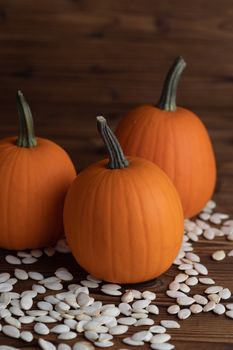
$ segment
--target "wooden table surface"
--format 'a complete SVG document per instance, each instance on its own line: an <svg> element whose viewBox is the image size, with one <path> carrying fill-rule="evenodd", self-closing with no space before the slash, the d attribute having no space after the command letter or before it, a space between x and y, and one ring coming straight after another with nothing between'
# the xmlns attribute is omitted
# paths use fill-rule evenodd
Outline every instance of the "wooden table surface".
<svg viewBox="0 0 233 350"><path fill-rule="evenodd" d="M188 349L193 350L197 348L201 349L222 350L232 349L233 345L233 321L223 316L216 316L210 312L192 316L188 320L180 321L181 325L181 329L169 332L172 336L172 341L176 346L177 349ZM206 120L209 125L215 140L215 148L218 160L218 182L215 195L214 197L218 204L218 210L229 213L233 218L233 188L232 183L233 169L232 150L233 152L232 133L233 124L230 110L229 113L221 114L220 120L218 113L210 115L206 113ZM203 239L194 244L195 250L201 257L201 261L208 267L210 277L214 278L218 284L228 287L233 291L233 258L228 257L222 262L215 262L210 258L211 252L220 248L228 251L233 249L233 244L228 242L223 237L210 242ZM46 276L52 275L56 268L62 266L66 266L74 274L76 283L85 276L85 272L81 270L70 254L57 254L52 258L45 257L40 258L39 262L30 266L26 266L26 270L39 271ZM168 285L177 272L176 268L172 267L168 272L156 280L135 286L141 290L148 289L156 292L157 296L156 303L160 308L160 315L155 317L156 324L161 319L175 319L166 313L166 308L173 302L165 294ZM8 338L0 333L0 344L5 344L17 346L21 349L33 350L37 348L36 338L30 345L26 344L22 341ZM85 157L86 162L101 158L101 152L96 152L93 145L93 152L88 151L89 146L87 141L87 147L80 158ZM1 259L0 272L9 271L13 273L14 267L4 262L5 251L1 251ZM93 295L97 300L101 300L105 302L110 302L119 299L102 295L99 291L95 291ZM33 281L25 281L17 284L16 291L22 291L31 287ZM120 342L122 336L114 339L115 344L113 349L127 348ZM204 290L204 286L192 287L191 295ZM59 343L54 336L49 335L45 338L51 340L56 344ZM90 140L97 133L94 129L89 134ZM128 333L131 334L136 330L132 326ZM97 138L95 144L100 145ZM31 329L27 325L24 329ZM70 341L69 345L75 341ZM147 344L143 348L148 348ZM82 132L80 129L80 136Z"/></svg>
<svg viewBox="0 0 233 350"><path fill-rule="evenodd" d="M122 114L130 108L140 103L155 103L158 97L165 72L176 55L182 54L189 64L180 85L178 98L179 104L189 107L199 115L207 127L213 142L218 166L218 180L215 196L219 209L233 215L233 60L232 39L233 7L232 0L198 0L194 2L185 0L142 0L98 0L56 0L35 2L31 0L12 1L0 0L0 99L1 121L0 137L3 137L17 133L17 120L15 104L15 91L22 88L30 103L35 117L37 135L52 139L66 149L79 170L103 156L103 148L96 131L95 116L101 114L109 118L110 124L114 127ZM176 344L176 349L225 350L233 348L233 321L221 316L201 313L181 322L181 329L172 331L172 343ZM233 245L223 239L207 242L202 239L194 245L203 262L208 267L210 275L216 282L233 290L233 258L228 258L222 262L213 262L210 257L211 252L220 247L227 250L233 249ZM42 257L37 264L25 268L29 270L39 270L47 276L60 266L67 266L75 276L76 282L86 275L69 255L57 255L52 258ZM136 287L140 289L145 288L156 291L161 313L156 319L167 318L166 307L172 302L164 293L176 270L173 266L168 272L156 280ZM37 349L36 340L29 344L7 338L0 333L0 345L7 344L28 350ZM14 267L4 263L5 250L0 252L1 260L0 271L13 271ZM31 286L31 280L17 284L17 289L21 291ZM109 303L114 299L95 292L94 297ZM131 347L124 346L116 336L114 349ZM199 291L201 287L192 288L192 293ZM49 335L48 339L56 339Z"/></svg>

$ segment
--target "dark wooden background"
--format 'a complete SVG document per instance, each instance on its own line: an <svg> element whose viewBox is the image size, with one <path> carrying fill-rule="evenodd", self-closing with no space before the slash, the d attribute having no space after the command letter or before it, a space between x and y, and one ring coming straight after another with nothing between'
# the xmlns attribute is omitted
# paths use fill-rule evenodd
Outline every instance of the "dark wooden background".
<svg viewBox="0 0 233 350"><path fill-rule="evenodd" d="M101 158L101 143L96 133L95 116L101 114L109 118L110 124L114 127L123 113L134 106L143 103L155 103L159 96L164 76L170 64L177 55L182 55L188 64L179 87L178 104L190 108L199 115L209 130L216 152L218 168L218 181L215 198L223 208L233 214L233 57L233 0L133 0L19 0L0 0L0 111L1 119L0 138L17 133L17 118L15 100L16 89L21 89L29 101L34 115L37 135L49 138L63 146L69 153L78 169L82 169L93 161ZM203 349L230 349L232 345L232 323L204 315L196 321L187 321L183 329L177 334L178 348ZM223 264L224 270L215 271L222 283L232 281L232 265ZM208 247L201 252L210 252Z"/></svg>

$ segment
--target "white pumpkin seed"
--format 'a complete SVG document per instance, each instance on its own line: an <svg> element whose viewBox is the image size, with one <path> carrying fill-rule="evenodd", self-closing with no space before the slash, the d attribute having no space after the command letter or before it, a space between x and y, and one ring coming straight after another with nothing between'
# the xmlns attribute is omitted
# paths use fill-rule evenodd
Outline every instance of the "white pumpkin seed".
<svg viewBox="0 0 233 350"><path fill-rule="evenodd" d="M118 306L119 309L121 314L128 316L131 314L132 310L131 306L127 303L120 303Z"/></svg>
<svg viewBox="0 0 233 350"><path fill-rule="evenodd" d="M174 305L169 306L167 309L167 311L168 313L173 315L178 313L180 310L180 309L179 305L174 304Z"/></svg>
<svg viewBox="0 0 233 350"><path fill-rule="evenodd" d="M21 339L27 342L31 342L33 339L33 334L29 331L23 331L22 333L21 331L20 337Z"/></svg>
<svg viewBox="0 0 233 350"><path fill-rule="evenodd" d="M45 283L44 285L46 289L55 290L55 291L63 289L63 285L59 282L55 282L53 283Z"/></svg>
<svg viewBox="0 0 233 350"><path fill-rule="evenodd" d="M125 338L121 341L124 341L122 342L128 345L135 346L140 346L144 345L144 342L142 341L134 341L131 337L127 337Z"/></svg>
<svg viewBox="0 0 233 350"><path fill-rule="evenodd" d="M0 309L0 318L3 318L11 316L11 312L7 309Z"/></svg>
<svg viewBox="0 0 233 350"><path fill-rule="evenodd" d="M197 271L193 269L188 269L190 270L185 270L185 273L190 276L197 276L198 274L198 272Z"/></svg>
<svg viewBox="0 0 233 350"><path fill-rule="evenodd" d="M232 257L233 255L233 250L231 250L228 254L229 257Z"/></svg>
<svg viewBox="0 0 233 350"><path fill-rule="evenodd" d="M33 301L32 299L29 295L25 295L25 296L21 298L20 305L21 303L21 307L23 310L27 310L31 309L32 305L33 305Z"/></svg>
<svg viewBox="0 0 233 350"><path fill-rule="evenodd" d="M219 214L218 213L214 213L213 216L212 214L209 220L211 223L217 224L221 224L221 218Z"/></svg>
<svg viewBox="0 0 233 350"><path fill-rule="evenodd" d="M49 311L50 318L51 317L56 320L59 321L63 320L62 319L61 315L56 311L54 310L53 310ZM64 317L66 315L63 314L62 316Z"/></svg>
<svg viewBox="0 0 233 350"><path fill-rule="evenodd" d="M181 283L187 280L189 276L188 275L183 273L180 273L175 277L175 281L179 283Z"/></svg>
<svg viewBox="0 0 233 350"><path fill-rule="evenodd" d="M96 282L88 280L83 280L79 282L84 286L88 287L89 288L98 288L99 286L100 285Z"/></svg>
<svg viewBox="0 0 233 350"><path fill-rule="evenodd" d="M209 228L211 226L204 221L199 219L198 220L197 218L196 223L201 229L205 230Z"/></svg>
<svg viewBox="0 0 233 350"><path fill-rule="evenodd" d="M90 299L89 295L83 292L80 292L78 295L77 300L78 304L82 307L88 305L90 300Z"/></svg>
<svg viewBox="0 0 233 350"><path fill-rule="evenodd" d="M189 309L185 308L185 309L180 310L178 314L178 318L182 320L185 319L186 319L191 315L191 311Z"/></svg>
<svg viewBox="0 0 233 350"><path fill-rule="evenodd" d="M205 213L200 213L199 215L200 219L204 220L205 221L209 220L210 216L210 214L208 213L203 212Z"/></svg>
<svg viewBox="0 0 233 350"><path fill-rule="evenodd" d="M32 286L32 290L38 292L36 293L42 294L46 293L46 290L44 286L37 284L33 284Z"/></svg>
<svg viewBox="0 0 233 350"><path fill-rule="evenodd" d="M226 300L230 298L231 296L231 291L227 288L225 288L218 293L220 298L224 300Z"/></svg>
<svg viewBox="0 0 233 350"><path fill-rule="evenodd" d="M10 278L7 282L7 283L12 285L12 286L16 284L18 281L16 278Z"/></svg>
<svg viewBox="0 0 233 350"><path fill-rule="evenodd" d="M43 316L39 316L35 318L36 323L37 322L46 323L53 323L57 322L57 320L50 316L45 315Z"/></svg>
<svg viewBox="0 0 233 350"><path fill-rule="evenodd" d="M232 319L233 319L233 310L230 310L226 311L226 316Z"/></svg>
<svg viewBox="0 0 233 350"><path fill-rule="evenodd" d="M170 340L171 338L171 336L169 334L165 333L161 334L159 334L153 335L153 336L150 340L150 341L153 345L155 343L157 344L164 343Z"/></svg>
<svg viewBox="0 0 233 350"><path fill-rule="evenodd" d="M109 329L109 333L112 335L118 335L126 333L128 330L128 326L126 325L120 325L112 327Z"/></svg>
<svg viewBox="0 0 233 350"><path fill-rule="evenodd" d="M44 277L41 273L33 271L29 271L28 274L31 279L36 281L40 281L44 279Z"/></svg>
<svg viewBox="0 0 233 350"><path fill-rule="evenodd" d="M5 317L4 320L7 324L11 325L19 329L21 328L21 324L19 320L11 316L7 316L9 317Z"/></svg>
<svg viewBox="0 0 233 350"><path fill-rule="evenodd" d="M226 305L226 308L229 310L233 310L233 303L230 303Z"/></svg>
<svg viewBox="0 0 233 350"><path fill-rule="evenodd" d="M0 273L0 283L3 283L10 279L10 274L8 273Z"/></svg>
<svg viewBox="0 0 233 350"><path fill-rule="evenodd" d="M147 331L140 331L135 333L131 336L131 338L132 340L137 341L150 341L150 340L152 337L153 336L151 332Z"/></svg>
<svg viewBox="0 0 233 350"><path fill-rule="evenodd" d="M166 328L162 326L158 325L154 325L156 326L151 326L149 329L150 332L152 333L156 333L161 334L166 332Z"/></svg>
<svg viewBox="0 0 233 350"><path fill-rule="evenodd" d="M208 312L212 310L216 307L216 303L214 301L210 301L204 306L203 310L204 312Z"/></svg>
<svg viewBox="0 0 233 350"><path fill-rule="evenodd" d="M231 233L227 235L227 239L230 241L233 241L233 233ZM232 256L233 255L229 255L233 253L229 252L228 255L228 256Z"/></svg>
<svg viewBox="0 0 233 350"><path fill-rule="evenodd" d="M102 292L107 295L116 296L121 296L122 294L122 292L118 290L114 290L101 288L101 292Z"/></svg>
<svg viewBox="0 0 233 350"><path fill-rule="evenodd" d="M144 318L146 319L140 319L133 325L136 326L152 326L154 324L154 320L149 318Z"/></svg>
<svg viewBox="0 0 233 350"><path fill-rule="evenodd" d="M62 343L58 344L57 350L71 350L71 347L67 344Z"/></svg>
<svg viewBox="0 0 233 350"><path fill-rule="evenodd" d="M48 327L44 324L39 322L40 323L36 323L34 326L34 330L37 334L42 335L48 335L50 331Z"/></svg>
<svg viewBox="0 0 233 350"><path fill-rule="evenodd" d="M172 320L161 320L160 322L161 326L166 327L164 328L169 329L173 328L172 329L176 328L180 328L180 324L176 321Z"/></svg>
<svg viewBox="0 0 233 350"><path fill-rule="evenodd" d="M30 316L36 317L43 316L47 315L48 313L47 311L43 310L31 310L27 311L27 314Z"/></svg>
<svg viewBox="0 0 233 350"><path fill-rule="evenodd" d="M20 331L15 327L11 325L4 325L2 328L2 332L6 335L12 338L19 338L20 336Z"/></svg>
<svg viewBox="0 0 233 350"><path fill-rule="evenodd" d="M38 259L34 257L26 257L22 259L22 263L25 264L32 264L38 261Z"/></svg>
<svg viewBox="0 0 233 350"><path fill-rule="evenodd" d="M100 342L102 341L96 341L98 342L94 342L94 344L95 346L104 348L105 347L109 347L114 345L114 343L110 341L104 341Z"/></svg>
<svg viewBox="0 0 233 350"><path fill-rule="evenodd" d="M59 334L69 332L70 330L70 329L67 325L63 324L59 324L61 325L57 325L51 329L49 330L53 333Z"/></svg>
<svg viewBox="0 0 233 350"><path fill-rule="evenodd" d="M131 290L135 299L141 299L142 293L140 291L133 289Z"/></svg>
<svg viewBox="0 0 233 350"><path fill-rule="evenodd" d="M56 350L55 344L54 346L52 343L41 338L38 339L38 345L42 348L40 349L47 350Z"/></svg>
<svg viewBox="0 0 233 350"><path fill-rule="evenodd" d="M11 255L7 255L5 258L6 262L10 264L19 265L21 264L21 260L15 256Z"/></svg>
<svg viewBox="0 0 233 350"><path fill-rule="evenodd" d="M19 322L25 324L29 324L33 322L34 322L34 317L30 316L22 316L20 317L19 318Z"/></svg>
<svg viewBox="0 0 233 350"><path fill-rule="evenodd" d="M16 253L18 257L23 257L21 258L27 257L31 257L31 254L28 252L23 251L19 251Z"/></svg>
<svg viewBox="0 0 233 350"><path fill-rule="evenodd" d="M208 228L204 231L203 235L205 239L209 240L213 240L215 237L215 232L212 228Z"/></svg>
<svg viewBox="0 0 233 350"><path fill-rule="evenodd" d="M102 287L103 288L107 290L117 290L121 289L121 286L117 284L111 283L113 284L108 283L110 284L103 284Z"/></svg>
<svg viewBox="0 0 233 350"><path fill-rule="evenodd" d="M175 291L167 290L166 293L170 298L175 298L176 300L179 296L180 297L186 296L186 294L180 291Z"/></svg>
<svg viewBox="0 0 233 350"><path fill-rule="evenodd" d="M56 311L62 313L68 311L70 309L70 305L66 304L68 303L62 302L60 302L56 304L55 309Z"/></svg>
<svg viewBox="0 0 233 350"><path fill-rule="evenodd" d="M226 254L224 250L217 250L219 251L215 251L212 255L212 259L216 261L221 261L225 259L226 255Z"/></svg>
<svg viewBox="0 0 233 350"><path fill-rule="evenodd" d="M195 232L191 231L187 233L187 235L191 241L196 242L197 242L199 238L198 237L198 236Z"/></svg>
<svg viewBox="0 0 233 350"><path fill-rule="evenodd" d="M207 298L201 295L197 294L193 296L193 298L196 302L197 303L201 305L206 305L208 302Z"/></svg>
<svg viewBox="0 0 233 350"><path fill-rule="evenodd" d="M192 260L190 261L195 262L199 263L200 261L200 257L196 254L191 252L187 252L185 255L187 259Z"/></svg>
<svg viewBox="0 0 233 350"><path fill-rule="evenodd" d="M24 312L18 307L12 306L12 308L11 306L9 310L13 315L18 316L24 316Z"/></svg>
<svg viewBox="0 0 233 350"><path fill-rule="evenodd" d="M135 318L131 317L122 317L118 319L118 323L122 325L132 325L136 323L137 321Z"/></svg>
<svg viewBox="0 0 233 350"><path fill-rule="evenodd" d="M178 269L181 270L185 271L186 270L192 269L192 265L190 264L184 263L180 265L179 265Z"/></svg>
<svg viewBox="0 0 233 350"><path fill-rule="evenodd" d="M98 341L101 342L105 341L109 341L113 339L113 336L111 334L105 333L101 333L99 336L99 337Z"/></svg>
<svg viewBox="0 0 233 350"><path fill-rule="evenodd" d="M210 285L214 285L215 283L215 281L213 279L209 278L199 278L199 282L203 284Z"/></svg>
<svg viewBox="0 0 233 350"><path fill-rule="evenodd" d="M189 277L185 282L186 285L190 286L194 286L198 284L198 280L195 276L193 277Z"/></svg>
<svg viewBox="0 0 233 350"><path fill-rule="evenodd" d="M146 291L142 292L142 297L145 299L151 300L151 301L156 299L156 294L153 292L149 291Z"/></svg>
<svg viewBox="0 0 233 350"><path fill-rule="evenodd" d="M39 249L34 249L30 251L30 253L33 257L38 258L42 256L43 255L43 251Z"/></svg>
<svg viewBox="0 0 233 350"><path fill-rule="evenodd" d="M94 347L91 343L84 341L80 341L76 343L75 343L73 347L73 350L92 350L96 349Z"/></svg>
<svg viewBox="0 0 233 350"><path fill-rule="evenodd" d="M220 315L224 314L226 310L224 305L222 304L217 304L213 310L214 313Z"/></svg>
<svg viewBox="0 0 233 350"><path fill-rule="evenodd" d="M18 350L20 349L10 346L4 345L0 345L0 350Z"/></svg>
<svg viewBox="0 0 233 350"><path fill-rule="evenodd" d="M101 279L96 278L96 277L89 274L88 276L87 274L87 279L94 282L99 283L103 282L102 281Z"/></svg>
<svg viewBox="0 0 233 350"><path fill-rule="evenodd" d="M178 283L178 282L174 280L175 281L172 281L169 285L169 289L173 291L178 291L180 288L180 283Z"/></svg>
<svg viewBox="0 0 233 350"><path fill-rule="evenodd" d="M192 298L187 296L183 297L181 297L177 298L177 302L179 305L188 306L194 303L196 301Z"/></svg>
<svg viewBox="0 0 233 350"><path fill-rule="evenodd" d="M221 299L219 295L215 294L209 294L208 297L209 300L212 301L214 301L217 305L219 303Z"/></svg>
<svg viewBox="0 0 233 350"><path fill-rule="evenodd" d="M61 333L58 335L58 339L63 340L69 340L73 339L77 337L77 333L76 333L72 331L68 331L70 332L65 332Z"/></svg>
<svg viewBox="0 0 233 350"><path fill-rule="evenodd" d="M148 305L146 309L149 313L157 315L159 314L159 309L157 305L151 304L149 305Z"/></svg>
<svg viewBox="0 0 233 350"><path fill-rule="evenodd" d="M61 280L65 281L69 281L73 280L73 276L66 268L62 267L58 269L55 272L56 277L60 279Z"/></svg>
<svg viewBox="0 0 233 350"><path fill-rule="evenodd" d="M133 292L130 290L127 291L122 295L121 300L123 303L129 303L133 301L134 299Z"/></svg>
<svg viewBox="0 0 233 350"><path fill-rule="evenodd" d="M208 270L207 269L203 264L199 263L194 263L194 267L197 271L199 273L203 275L207 275L208 274Z"/></svg>
<svg viewBox="0 0 233 350"><path fill-rule="evenodd" d="M203 311L203 307L201 305L197 304L193 304L190 306L190 310L193 314L197 314L202 312Z"/></svg>
<svg viewBox="0 0 233 350"><path fill-rule="evenodd" d="M7 292L11 291L13 288L13 287L9 282L8 284L9 279L8 281L0 284L0 293Z"/></svg>
<svg viewBox="0 0 233 350"><path fill-rule="evenodd" d="M181 283L180 286L180 290L185 293L189 293L190 291L190 287L185 283Z"/></svg>
<svg viewBox="0 0 233 350"><path fill-rule="evenodd" d="M209 287L205 290L206 295L207 294L210 294L217 293L223 290L223 287L221 286L215 286L217 285Z"/></svg>
<svg viewBox="0 0 233 350"><path fill-rule="evenodd" d="M120 314L120 310L116 307L110 307L108 308L107 308L102 311L102 315L110 316L114 316L115 317L119 315Z"/></svg>
<svg viewBox="0 0 233 350"><path fill-rule="evenodd" d="M93 342L94 341L96 341L99 337L98 333L97 333L93 331L85 331L84 334L85 338Z"/></svg>

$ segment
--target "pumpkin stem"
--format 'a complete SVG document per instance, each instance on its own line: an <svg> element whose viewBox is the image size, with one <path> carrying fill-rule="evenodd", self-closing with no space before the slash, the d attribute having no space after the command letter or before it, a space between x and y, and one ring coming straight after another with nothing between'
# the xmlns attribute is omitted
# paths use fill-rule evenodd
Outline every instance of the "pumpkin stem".
<svg viewBox="0 0 233 350"><path fill-rule="evenodd" d="M34 129L32 114L29 106L21 91L18 91L16 96L17 106L19 118L19 134L18 138L16 142L17 146L21 147L30 148L34 147L37 145L37 141L35 136Z"/></svg>
<svg viewBox="0 0 233 350"><path fill-rule="evenodd" d="M162 92L161 96L157 105L158 108L168 111L176 111L176 102L177 88L179 80L183 71L186 66L186 62L184 60L181 56L178 56L171 67L168 72L164 83Z"/></svg>
<svg viewBox="0 0 233 350"><path fill-rule="evenodd" d="M116 137L112 131L107 124L107 122L105 118L101 116L97 116L97 128L99 133L103 140L108 152L109 158L109 162L106 166L110 169L118 169L127 168L129 164L128 160L125 157L121 147Z"/></svg>

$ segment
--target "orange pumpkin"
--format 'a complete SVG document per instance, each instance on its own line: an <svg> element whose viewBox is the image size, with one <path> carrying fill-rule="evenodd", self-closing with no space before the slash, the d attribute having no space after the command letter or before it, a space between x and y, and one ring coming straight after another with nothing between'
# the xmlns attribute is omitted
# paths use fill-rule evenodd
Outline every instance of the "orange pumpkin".
<svg viewBox="0 0 233 350"><path fill-rule="evenodd" d="M152 161L164 170L168 175L175 185L180 195L185 217L191 217L198 213L205 205L212 195L215 187L216 179L216 166L214 154L210 139L207 130L201 121L195 114L188 110L176 106L176 94L178 81L186 64L182 57L178 57L168 73L164 86L161 97L157 106L149 105L142 105L128 112L120 122L116 130L116 134L123 149L126 155L142 157Z"/></svg>
<svg viewBox="0 0 233 350"><path fill-rule="evenodd" d="M18 138L14 137L5 138L0 141L0 192L1 196L0 207L0 247L10 249L22 249L37 248L47 246L55 242L59 237L63 231L63 222L62 218L64 199L69 186L76 176L75 168L66 152L60 147L54 143L48 140L35 137L34 132L32 116L28 105L21 92L18 92L17 99L20 127Z"/></svg>
<svg viewBox="0 0 233 350"><path fill-rule="evenodd" d="M99 132L104 141L110 158L103 160L92 165L80 173L69 189L65 202L64 211L64 226L67 239L75 258L82 267L95 276L110 282L129 283L139 282L151 279L160 275L170 267L180 248L183 234L183 215L182 208L177 191L165 173L151 162L140 158L130 157L126 159L115 136L107 125L104 117L97 117L97 124Z"/></svg>

